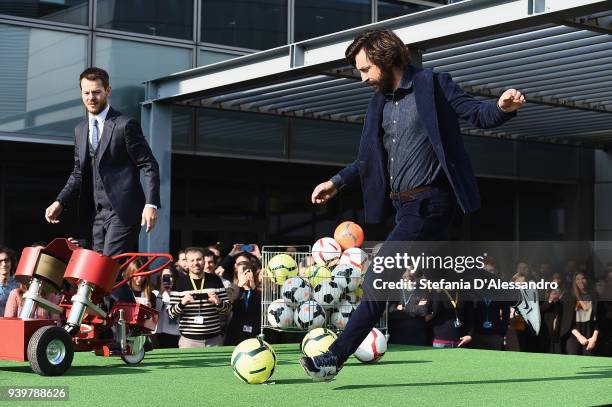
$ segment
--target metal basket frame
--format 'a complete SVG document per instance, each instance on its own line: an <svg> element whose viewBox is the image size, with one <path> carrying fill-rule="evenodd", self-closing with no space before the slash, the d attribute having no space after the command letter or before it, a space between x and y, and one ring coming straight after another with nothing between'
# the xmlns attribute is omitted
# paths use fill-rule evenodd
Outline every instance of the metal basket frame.
<svg viewBox="0 0 612 407"><path fill-rule="evenodd" d="M296 326L285 328L274 327L269 323L267 314L268 308L272 302L278 299L282 299L281 288L282 286L275 283L267 271L269 261L275 256L281 254L285 254L293 257L298 266L298 276L303 277L304 272L315 263L311 255L311 245L306 245L290 246L284 245L262 246L262 281L261 322L261 331L260 335L263 339L265 329L269 329L281 332L290 332L305 333L309 331ZM325 323L323 327L338 333L343 330L336 327L331 323L331 310L337 308L337 304L331 305L323 305L319 304L325 311ZM385 311L379 322L375 327L387 335L387 311L385 306ZM371 258L371 249L362 248L370 258ZM297 251L287 251L287 247L294 247ZM328 267L331 271L334 267Z"/></svg>

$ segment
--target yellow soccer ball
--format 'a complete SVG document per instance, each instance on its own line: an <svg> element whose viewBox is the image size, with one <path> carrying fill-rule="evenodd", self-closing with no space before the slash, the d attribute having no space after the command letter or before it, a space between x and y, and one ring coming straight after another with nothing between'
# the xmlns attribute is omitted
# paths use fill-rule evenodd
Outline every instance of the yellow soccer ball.
<svg viewBox="0 0 612 407"><path fill-rule="evenodd" d="M235 375L242 381L249 384L259 384L268 380L274 372L276 365L276 354L270 345L264 341L258 338L252 338L244 341L237 345L232 354L231 361L231 365Z"/></svg>
<svg viewBox="0 0 612 407"><path fill-rule="evenodd" d="M316 328L307 333L301 342L301 350L303 354L309 357L313 357L325 353L337 338L337 335L331 330L324 328Z"/></svg>
<svg viewBox="0 0 612 407"><path fill-rule="evenodd" d="M314 265L308 268L304 274L304 278L307 278L311 286L314 287L320 283L324 281L331 281L332 277L332 273L327 267L319 265Z"/></svg>
<svg viewBox="0 0 612 407"><path fill-rule="evenodd" d="M298 272L298 267L294 258L286 254L278 254L271 258L266 266L267 274L275 284L282 285L289 278L297 276Z"/></svg>

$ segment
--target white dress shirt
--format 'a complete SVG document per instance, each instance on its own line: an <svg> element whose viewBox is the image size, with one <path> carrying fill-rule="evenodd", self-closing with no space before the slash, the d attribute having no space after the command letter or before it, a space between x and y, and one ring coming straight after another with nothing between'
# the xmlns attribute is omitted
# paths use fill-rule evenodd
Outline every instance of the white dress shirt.
<svg viewBox="0 0 612 407"><path fill-rule="evenodd" d="M93 146L92 139L93 131L91 118L95 118L97 122L98 128L99 143L101 142L103 133L104 125L106 118L110 108L108 103L106 107L103 111L96 115L92 115L91 113L88 113L89 138L89 140Z"/></svg>

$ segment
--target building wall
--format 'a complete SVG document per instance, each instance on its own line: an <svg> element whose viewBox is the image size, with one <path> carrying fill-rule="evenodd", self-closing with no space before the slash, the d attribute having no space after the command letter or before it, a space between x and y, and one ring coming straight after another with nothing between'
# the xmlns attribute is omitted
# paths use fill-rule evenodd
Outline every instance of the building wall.
<svg viewBox="0 0 612 407"><path fill-rule="evenodd" d="M86 237L88 227L78 224L73 210L68 212L59 227L45 224L41 212L55 198L71 168L73 128L85 116L78 90L78 75L86 66L97 65L109 70L113 89L111 105L139 119L144 92L141 82L175 72L351 27L422 10L446 1L354 0L74 0L57 2L18 0L0 3L0 141L0 241L18 247L34 240L47 239L57 235L76 234ZM307 201L311 188L354 158L361 128L357 125L177 107L173 113L172 245L181 245L219 240L231 241L242 236L265 242L299 243L327 233L336 222L347 217L361 219L359 190L350 192L325 209L313 208ZM482 185L484 209L469 218L458 213L453 228L454 238L529 239L593 239L593 150L467 137L465 142ZM384 237L385 227L372 230L371 238Z"/></svg>

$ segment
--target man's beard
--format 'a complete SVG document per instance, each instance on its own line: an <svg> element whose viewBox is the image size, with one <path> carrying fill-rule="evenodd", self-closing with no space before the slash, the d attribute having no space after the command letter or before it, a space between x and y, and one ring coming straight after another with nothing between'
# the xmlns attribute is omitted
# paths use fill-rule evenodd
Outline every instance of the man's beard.
<svg viewBox="0 0 612 407"><path fill-rule="evenodd" d="M395 86L393 73L390 69L389 71L381 71L381 76L380 80L370 82L370 85L373 86L376 91L384 94L393 92Z"/></svg>

